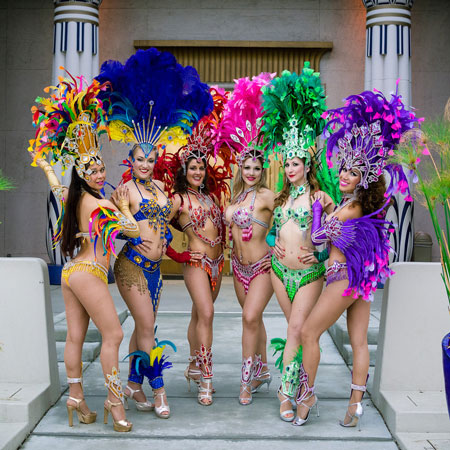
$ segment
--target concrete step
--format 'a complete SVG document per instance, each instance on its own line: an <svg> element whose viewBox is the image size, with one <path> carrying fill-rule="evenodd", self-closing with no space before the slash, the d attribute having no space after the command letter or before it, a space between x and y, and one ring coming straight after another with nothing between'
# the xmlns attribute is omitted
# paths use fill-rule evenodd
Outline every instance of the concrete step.
<svg viewBox="0 0 450 450"><path fill-rule="evenodd" d="M65 313L61 313L54 316L55 340L58 342L65 342L67 334L67 323ZM85 340L85 342L101 342L101 334L93 323L94 322L90 321L88 329ZM117 310L118 316L121 324L125 321L128 316L128 311L126 307L123 307Z"/></svg>
<svg viewBox="0 0 450 450"><path fill-rule="evenodd" d="M381 400L385 405L385 420L395 424L396 433L439 433L446 432L450 433L450 424L444 391L380 391Z"/></svg>
<svg viewBox="0 0 450 450"><path fill-rule="evenodd" d="M83 345L82 357L82 361L94 361L100 353L101 347L101 342L85 342ZM59 363L64 361L64 354L65 342L56 342L57 359Z"/></svg>
<svg viewBox="0 0 450 450"><path fill-rule="evenodd" d="M347 365L352 365L353 363L353 353L352 348L350 344L344 344L341 348L337 347ZM377 345L369 344L370 366L375 366L376 361Z"/></svg>
<svg viewBox="0 0 450 450"><path fill-rule="evenodd" d="M446 450L450 449L450 433L397 433L396 437L400 450L422 450L426 449L435 450Z"/></svg>
<svg viewBox="0 0 450 450"><path fill-rule="evenodd" d="M48 401L50 385L43 383L30 384L24 383L12 383L0 382L0 449L7 450L16 450L39 421L48 409Z"/></svg>
<svg viewBox="0 0 450 450"><path fill-rule="evenodd" d="M14 422L4 423L0 422L0 449L5 450L14 450L18 449L20 445L24 440L29 432L28 426L27 422Z"/></svg>

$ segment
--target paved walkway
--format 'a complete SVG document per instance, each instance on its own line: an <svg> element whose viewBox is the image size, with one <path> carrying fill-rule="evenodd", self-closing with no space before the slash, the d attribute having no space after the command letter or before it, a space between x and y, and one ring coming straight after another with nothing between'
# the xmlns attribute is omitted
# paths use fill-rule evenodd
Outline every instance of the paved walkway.
<svg viewBox="0 0 450 450"><path fill-rule="evenodd" d="M245 407L238 404L241 357L241 319L240 308L236 300L231 279L227 278L223 283L216 305L214 324L214 384L216 391L212 407L201 407L196 400L196 391L189 392L183 374L189 353L186 337L191 302L182 281L165 280L158 321L158 335L160 339L170 339L178 346L178 352L169 356L175 367L167 371L165 378L172 414L169 420L161 420L151 413L138 412L132 405L127 417L134 423L132 433L115 433L110 422L108 426L103 424L103 403L106 393L98 357L93 363L85 363L84 380L85 394L89 405L99 413L97 423L90 425L80 425L76 419L73 429L68 427L66 410L67 388L63 363L59 363L62 397L47 413L24 444L23 449L30 450L49 448L87 450L135 449L139 446L163 445L165 449L273 449L332 450L397 450L397 446L369 397L364 398L365 413L361 431L339 427L338 420L344 416L349 394L350 372L327 333L321 339L322 356L316 386L319 398L320 418L313 416L305 426L295 427L278 419L278 402L276 392L280 378L273 365L275 358L270 355L269 364L274 378L269 390L255 395L253 403ZM286 336L286 322L274 296L265 311L265 322L269 338ZM120 350L121 359L127 354L127 344L133 328L133 319L129 317L123 323L125 338ZM52 287L52 299L55 315L63 311L60 288ZM116 286L110 286L116 305L123 308ZM123 381L127 370L127 363L119 363ZM152 392L147 384L147 395Z"/></svg>

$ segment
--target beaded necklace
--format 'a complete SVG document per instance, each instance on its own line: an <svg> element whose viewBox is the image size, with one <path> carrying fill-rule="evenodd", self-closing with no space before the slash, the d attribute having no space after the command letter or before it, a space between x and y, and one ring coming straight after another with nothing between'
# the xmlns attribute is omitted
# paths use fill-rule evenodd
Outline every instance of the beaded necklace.
<svg viewBox="0 0 450 450"><path fill-rule="evenodd" d="M143 180L138 178L133 175L133 180L136 184L136 182L144 186L145 189L151 193L153 197L157 197L157 194L155 186L151 179L149 179Z"/></svg>
<svg viewBox="0 0 450 450"><path fill-rule="evenodd" d="M243 202L249 193L255 190L255 186L252 186L244 191L240 194L238 196L233 202L235 204L239 204Z"/></svg>
<svg viewBox="0 0 450 450"><path fill-rule="evenodd" d="M305 183L299 186L296 186L292 184L290 186L290 195L293 200L294 200L298 197L306 192L306 190L309 186L309 182L305 182Z"/></svg>
<svg viewBox="0 0 450 450"><path fill-rule="evenodd" d="M190 224L196 236L204 242L208 244L212 247L214 247L222 242L222 231L223 227L220 209L217 206L211 199L210 197L194 190L188 186L187 193L189 203L188 208L188 212L190 220ZM214 227L218 229L218 235L213 241L201 234L200 230L205 230L206 222L208 218L210 219L214 226ZM201 206L197 208L193 208L190 198L189 193L194 194Z"/></svg>

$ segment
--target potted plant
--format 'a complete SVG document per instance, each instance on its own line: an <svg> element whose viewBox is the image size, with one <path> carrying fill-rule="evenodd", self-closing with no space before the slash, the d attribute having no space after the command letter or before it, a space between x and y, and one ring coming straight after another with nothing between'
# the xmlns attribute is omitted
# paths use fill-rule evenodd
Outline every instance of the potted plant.
<svg viewBox="0 0 450 450"><path fill-rule="evenodd" d="M450 311L450 252L449 248L450 238L450 99L448 100L443 117L423 122L420 130L416 129L408 131L402 138L397 156L392 157L409 169L409 174L418 188L418 193L421 197L430 215L439 249L442 269L442 278L445 286ZM442 340L443 364L447 404L450 416L450 332Z"/></svg>

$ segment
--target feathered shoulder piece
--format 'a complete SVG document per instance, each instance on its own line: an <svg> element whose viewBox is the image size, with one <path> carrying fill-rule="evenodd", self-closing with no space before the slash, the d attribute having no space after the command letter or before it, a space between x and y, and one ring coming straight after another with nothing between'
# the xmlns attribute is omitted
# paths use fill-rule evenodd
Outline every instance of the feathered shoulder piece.
<svg viewBox="0 0 450 450"><path fill-rule="evenodd" d="M233 92L230 99L225 107L223 118L219 132L219 138L216 144L216 148L226 145L232 150L240 167L244 160L253 155L254 158L262 158L263 154L262 150L256 147L258 140L262 123L262 87L268 85L274 77L276 73L262 73L252 78L247 77L236 80Z"/></svg>
<svg viewBox="0 0 450 450"><path fill-rule="evenodd" d="M186 138L201 117L211 112L213 104L208 85L200 81L197 71L192 67L182 67L170 52L161 52L154 48L139 50L127 60L124 65L117 61L108 61L103 64L99 74L96 78L100 83L109 82L110 88L100 96L107 106L112 139L131 144L139 144L145 153L149 154L154 147L161 149L170 141L184 146Z"/></svg>
<svg viewBox="0 0 450 450"><path fill-rule="evenodd" d="M262 88L263 96L264 123L261 129L263 137L262 145L267 155L273 152L281 152L284 159L290 159L295 157L306 158L306 163L310 164L310 154L308 150L314 146L316 137L322 132L325 121L321 116L326 109L325 97L319 74L310 69L310 62L306 62L300 75L284 70L280 77L274 78L270 84Z"/></svg>
<svg viewBox="0 0 450 450"><path fill-rule="evenodd" d="M32 106L33 124L36 128L35 139L30 140L29 151L35 151L36 155L32 165L36 166L36 159L45 159L49 155L51 164L61 161L63 172L74 163L78 174L86 179L90 176L89 167L90 162L101 162L98 143L98 136L108 131L106 124L102 101L98 97L100 93L106 86L95 80L88 86L82 77L74 77L67 72L69 79L59 78L60 83L56 86L45 87L44 92L51 93L49 97L37 97L38 106Z"/></svg>
<svg viewBox="0 0 450 450"><path fill-rule="evenodd" d="M377 181L384 169L390 170L392 176L387 195L397 190L399 179L405 179L400 166L386 167L388 156L393 155L403 133L416 125L417 119L414 113L406 109L398 94L393 94L389 102L381 92L364 91L360 94L347 97L345 106L337 109L327 111L324 115L329 120L324 131L324 135L327 139L327 159L329 167L333 166L332 157L336 155L339 170L344 167L358 169L361 174L360 186L367 189L370 183ZM404 183L400 184L403 193Z"/></svg>

